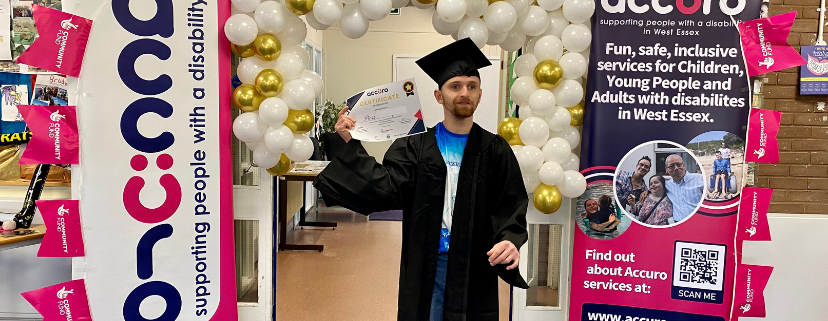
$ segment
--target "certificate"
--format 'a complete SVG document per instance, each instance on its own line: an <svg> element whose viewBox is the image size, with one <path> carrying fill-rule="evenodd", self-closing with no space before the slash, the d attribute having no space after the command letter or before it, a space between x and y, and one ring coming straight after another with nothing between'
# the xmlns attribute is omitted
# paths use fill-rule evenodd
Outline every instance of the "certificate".
<svg viewBox="0 0 828 321"><path fill-rule="evenodd" d="M346 102L349 109L348 114L356 120L355 126L350 132L354 139L373 142L393 140L399 138L425 132L425 128L421 112L421 108L414 79L412 78L368 89L352 96Z"/></svg>

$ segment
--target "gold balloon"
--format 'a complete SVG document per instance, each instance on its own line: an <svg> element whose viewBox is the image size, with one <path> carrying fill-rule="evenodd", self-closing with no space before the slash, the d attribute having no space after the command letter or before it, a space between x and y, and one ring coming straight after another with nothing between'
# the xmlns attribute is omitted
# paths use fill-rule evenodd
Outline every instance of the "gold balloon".
<svg viewBox="0 0 828 321"><path fill-rule="evenodd" d="M231 49L234 54L240 57L245 58L251 57L255 55L256 54L253 48L250 44L242 46L231 44Z"/></svg>
<svg viewBox="0 0 828 321"><path fill-rule="evenodd" d="M518 118L512 117L508 117L499 122L497 133L506 140L509 145L524 145L519 136L519 129L521 122Z"/></svg>
<svg viewBox="0 0 828 321"><path fill-rule="evenodd" d="M491 4L498 1L505 1L503 0L488 0L489 4Z"/></svg>
<svg viewBox="0 0 828 321"><path fill-rule="evenodd" d="M308 109L296 110L290 109L286 121L283 123L294 133L299 134L303 134L311 130L315 122L314 116L312 112Z"/></svg>
<svg viewBox="0 0 828 321"><path fill-rule="evenodd" d="M573 107L565 108L570 111L571 119L570 125L575 126L581 126L583 123L584 115L585 101L582 101Z"/></svg>
<svg viewBox="0 0 828 321"><path fill-rule="evenodd" d="M537 64L533 72L533 77L537 86L540 88L550 90L559 85L563 78L563 71L559 63L553 60L543 60Z"/></svg>
<svg viewBox="0 0 828 321"><path fill-rule="evenodd" d="M533 197L533 204L539 211L545 214L550 214L556 212L560 207L562 203L562 195L556 186L542 184L536 188Z"/></svg>
<svg viewBox="0 0 828 321"><path fill-rule="evenodd" d="M414 0L422 4L431 4L437 2L437 0Z"/></svg>
<svg viewBox="0 0 828 321"><path fill-rule="evenodd" d="M300 15L304 15L312 11L315 0L285 0L285 4L288 9L295 14Z"/></svg>
<svg viewBox="0 0 828 321"><path fill-rule="evenodd" d="M255 80L255 86L260 94L266 97L273 97L278 95L282 91L284 83L283 79L279 73L272 69L265 69L258 74Z"/></svg>
<svg viewBox="0 0 828 321"><path fill-rule="evenodd" d="M252 85L248 84L244 84L235 89L233 93L232 100L235 106L245 112L257 111L259 107L263 100L267 98L259 93L256 88Z"/></svg>
<svg viewBox="0 0 828 321"><path fill-rule="evenodd" d="M290 160L285 154L281 154L279 162L274 166L268 169L267 168L267 172L273 176L280 176L285 174L290 171L293 166L293 164Z"/></svg>
<svg viewBox="0 0 828 321"><path fill-rule="evenodd" d="M281 52L281 43L277 37L271 34L265 33L257 36L252 45L255 54L259 56L263 60L268 61L272 61L278 58Z"/></svg>

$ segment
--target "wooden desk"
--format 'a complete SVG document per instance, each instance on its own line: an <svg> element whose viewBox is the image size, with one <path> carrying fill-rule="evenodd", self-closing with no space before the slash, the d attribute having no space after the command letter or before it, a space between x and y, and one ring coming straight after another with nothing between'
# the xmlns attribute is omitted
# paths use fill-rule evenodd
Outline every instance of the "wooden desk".
<svg viewBox="0 0 828 321"><path fill-rule="evenodd" d="M290 250L323 251L324 245L312 245L288 244L286 240L287 238L287 181L298 181L303 183L303 194L302 201L303 205L300 210L300 220L297 226L302 227L307 226L336 228L338 223L332 222L309 222L305 220L306 211L304 204L306 195L304 182L313 181L322 169L305 172L297 172L296 169L301 170L304 166L297 164L297 168L285 175L279 177L279 205L278 209L279 223L279 238L278 251Z"/></svg>
<svg viewBox="0 0 828 321"><path fill-rule="evenodd" d="M44 236L46 229L45 225L32 225L30 229L17 229L20 230L34 230L35 233L26 235L6 237L0 236L0 251L12 249L36 244L39 244Z"/></svg>

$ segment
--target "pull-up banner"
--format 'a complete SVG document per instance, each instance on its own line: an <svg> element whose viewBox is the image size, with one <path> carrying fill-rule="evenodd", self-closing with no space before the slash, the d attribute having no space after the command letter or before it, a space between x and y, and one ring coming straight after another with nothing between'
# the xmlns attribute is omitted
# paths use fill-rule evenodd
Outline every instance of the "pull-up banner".
<svg viewBox="0 0 828 321"><path fill-rule="evenodd" d="M588 182L587 192L577 199L576 213L578 229L574 238L570 312L570 320L630 320L643 319L728 321L733 295L735 264L734 237L744 166L746 129L748 120L750 94L737 23L758 18L761 1L743 0L644 1L605 0L596 3L586 97L586 108L582 147L581 169Z"/></svg>

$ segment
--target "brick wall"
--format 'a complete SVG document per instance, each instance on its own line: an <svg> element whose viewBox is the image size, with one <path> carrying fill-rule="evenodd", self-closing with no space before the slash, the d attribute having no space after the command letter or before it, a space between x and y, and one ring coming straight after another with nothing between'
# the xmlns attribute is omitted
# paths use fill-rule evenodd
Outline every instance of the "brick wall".
<svg viewBox="0 0 828 321"><path fill-rule="evenodd" d="M792 68L762 76L767 79L762 89L764 97L763 108L783 112L781 129L778 136L781 152L779 164L758 164L756 172L756 186L775 188L770 210L774 213L809 213L828 214L828 110L818 110L817 102L828 102L828 96L798 96L799 68ZM816 42L819 20L819 0L770 0L769 15L776 15L796 10L797 14L788 42L798 50L801 45L812 45ZM828 41L828 33L825 37Z"/></svg>

